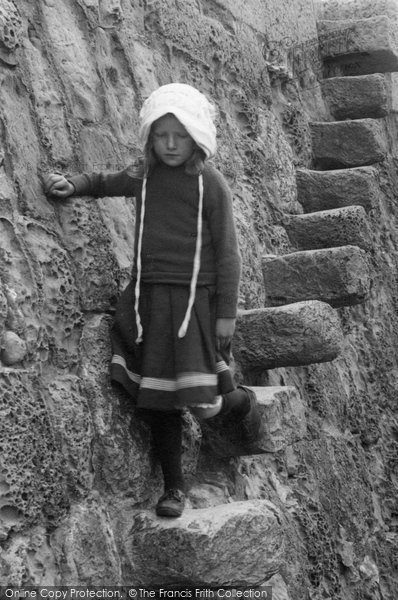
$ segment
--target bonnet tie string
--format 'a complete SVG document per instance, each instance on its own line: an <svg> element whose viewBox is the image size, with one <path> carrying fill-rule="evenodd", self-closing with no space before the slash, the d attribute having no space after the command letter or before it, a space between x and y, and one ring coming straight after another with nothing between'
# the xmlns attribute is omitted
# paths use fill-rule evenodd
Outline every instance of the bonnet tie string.
<svg viewBox="0 0 398 600"><path fill-rule="evenodd" d="M137 278L135 288L135 303L134 307L135 311L137 333L136 344L141 343L143 339L143 330L140 317L139 310L140 287L142 268L141 252L143 235L145 210L147 177L144 176L142 188L142 195L141 208L139 232L137 248Z"/></svg>
<svg viewBox="0 0 398 600"><path fill-rule="evenodd" d="M184 319L178 331L178 337L183 338L186 334L190 319L192 310L194 304L196 292L196 287L200 268L201 258L202 237L203 211L203 176L201 172L198 177L199 191L198 213L197 224L197 234L193 270L190 285L190 292L188 304Z"/></svg>

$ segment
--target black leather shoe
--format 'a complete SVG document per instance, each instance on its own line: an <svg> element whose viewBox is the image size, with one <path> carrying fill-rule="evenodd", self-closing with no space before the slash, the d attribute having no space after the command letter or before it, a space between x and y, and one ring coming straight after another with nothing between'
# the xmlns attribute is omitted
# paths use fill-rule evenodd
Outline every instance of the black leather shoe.
<svg viewBox="0 0 398 600"><path fill-rule="evenodd" d="M176 518L180 517L184 509L185 505L185 495L181 490L177 489L170 489L166 490L159 500L156 506L156 514L163 517Z"/></svg>

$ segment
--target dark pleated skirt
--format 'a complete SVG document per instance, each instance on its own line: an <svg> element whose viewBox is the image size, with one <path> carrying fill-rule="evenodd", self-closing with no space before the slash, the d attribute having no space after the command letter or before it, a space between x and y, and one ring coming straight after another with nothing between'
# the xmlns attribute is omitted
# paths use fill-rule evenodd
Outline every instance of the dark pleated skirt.
<svg viewBox="0 0 398 600"><path fill-rule="evenodd" d="M217 396L232 391L235 387L229 366L230 356L230 347L220 353L216 351L215 328L215 298L214 287L197 287L196 298L187 332L184 338L180 339L177 334L185 315L189 296L189 288L185 286L141 283L139 310L143 329L143 342L136 344L137 332L134 305L134 281L132 281L123 293L118 303L112 334L113 357L111 363L111 378L123 386L134 398L138 408L157 410L173 410L205 405L214 405L217 401Z"/></svg>

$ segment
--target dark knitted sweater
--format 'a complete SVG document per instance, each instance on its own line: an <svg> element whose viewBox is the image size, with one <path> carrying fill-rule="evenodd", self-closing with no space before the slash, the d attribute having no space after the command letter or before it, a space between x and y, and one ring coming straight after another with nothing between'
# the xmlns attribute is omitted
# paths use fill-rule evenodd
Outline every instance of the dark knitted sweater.
<svg viewBox="0 0 398 600"><path fill-rule="evenodd" d="M144 225L141 256L142 264L142 281L150 283L160 283L189 285L192 275L197 229L199 192L198 177L185 174L184 166L174 168L161 163L155 167L147 182ZM236 317L239 280L241 264L232 210L231 192L221 173L207 164L203 171L204 194L203 199L203 219L201 265L198 280L198 286L215 285L217 297L217 318L232 318ZM75 195L101 197L124 196L136 198L137 209L135 245L135 258L137 253L138 228L140 219L142 179L135 179L127 169L114 174L97 173L80 175L68 178L75 188ZM133 277L136 272L136 258L133 267Z"/></svg>

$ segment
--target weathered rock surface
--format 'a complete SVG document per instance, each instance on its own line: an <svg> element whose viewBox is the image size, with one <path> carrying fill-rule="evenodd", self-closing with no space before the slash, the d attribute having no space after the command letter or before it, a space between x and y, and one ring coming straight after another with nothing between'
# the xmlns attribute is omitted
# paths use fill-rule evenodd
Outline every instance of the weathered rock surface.
<svg viewBox="0 0 398 600"><path fill-rule="evenodd" d="M370 250L371 240L371 235L365 209L361 206L348 206L330 210L291 216L287 218L284 224L290 240L294 246L300 250L306 250L327 248L350 245L354 245L366 250Z"/></svg>
<svg viewBox="0 0 398 600"><path fill-rule="evenodd" d="M378 171L374 166L343 169L338 169L330 171L321 171L302 169L297 169L296 174L298 199L306 213L355 205L362 206L368 212L380 204L382 196L378 181Z"/></svg>
<svg viewBox="0 0 398 600"><path fill-rule="evenodd" d="M52 421L42 396L39 390L37 377L32 372L15 370L0 371L1 384L0 407L2 435L0 439L0 462L1 472L0 499L0 536L4 541L11 531L19 531L46 518L56 524L63 515L67 505L68 494L74 487L75 482L71 481L69 488L68 477L69 468L74 468L63 455L54 435Z"/></svg>
<svg viewBox="0 0 398 600"><path fill-rule="evenodd" d="M272 591L272 596L273 600L293 600L287 589L286 584L280 575L276 573L271 579L267 581L267 585L271 587Z"/></svg>
<svg viewBox="0 0 398 600"><path fill-rule="evenodd" d="M290 386L267 387L251 386L251 389L255 392L260 412L262 416L263 432L262 434L263 438L260 442L261 447L271 452L277 452L301 440L305 437L307 431L306 422L305 407L303 402L297 389Z"/></svg>
<svg viewBox="0 0 398 600"><path fill-rule="evenodd" d="M80 585L99 586L105 585L110 586L121 585L123 578L120 558L111 524L110 517L106 507L97 494L92 494L80 503L72 505L68 517L61 523L59 528L52 535L50 541L58 569L64 585L75 586L78 581Z"/></svg>
<svg viewBox="0 0 398 600"><path fill-rule="evenodd" d="M384 124L381 120L369 119L360 119L349 121L342 121L327 123L311 123L314 163L317 168L330 169L371 165L382 160L386 157L388 148Z"/></svg>
<svg viewBox="0 0 398 600"><path fill-rule="evenodd" d="M280 570L283 559L284 539L278 511L272 504L266 501L254 501L250 502L237 502L207 509L186 510L181 518L170 520L158 518L152 513L140 511L131 512L129 522L119 522L121 540L124 557L125 578L135 582L135 585L166 584L219 586L226 585L248 585L261 584ZM253 547L257 549L253 557Z"/></svg>
<svg viewBox="0 0 398 600"><path fill-rule="evenodd" d="M356 246L344 246L336 248L302 251L276 257L264 257L263 264L263 272L268 306L277 306L305 300L319 300L329 303L333 306L339 306L352 305L364 302L368 296L370 285L370 274L365 252Z"/></svg>
<svg viewBox="0 0 398 600"><path fill-rule="evenodd" d="M388 113L391 104L390 95L386 82L386 78L381 74L371 74L371 75L348 77L335 77L323 80L321 83L322 92L326 103L333 117L337 120L371 118L378 118L385 117Z"/></svg>
<svg viewBox="0 0 398 600"><path fill-rule="evenodd" d="M244 370L272 369L278 367L304 365L317 362L330 361L337 357L341 351L342 333L340 322L336 313L328 304L317 301L309 301L296 303L282 307L255 309L241 312L238 316L235 338L234 353L236 359Z"/></svg>

